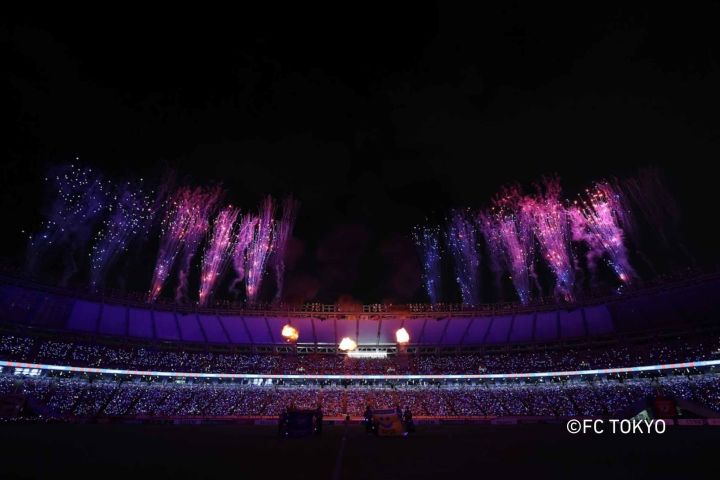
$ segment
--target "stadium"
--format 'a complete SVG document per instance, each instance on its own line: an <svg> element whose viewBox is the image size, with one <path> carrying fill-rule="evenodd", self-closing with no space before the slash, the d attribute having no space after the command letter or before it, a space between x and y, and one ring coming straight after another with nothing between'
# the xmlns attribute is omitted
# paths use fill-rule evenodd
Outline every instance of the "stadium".
<svg viewBox="0 0 720 480"><path fill-rule="evenodd" d="M150 307L140 302L94 296L35 284L5 275L2 280L1 381L4 415L17 421L105 424L235 425L239 428L257 428L261 437L287 407L311 410L321 407L327 428L352 425L360 429L365 407L399 407L412 410L417 436L442 424L478 428L556 424L575 418L662 418L679 428L717 425L720 399L720 330L709 318L717 318L718 275L700 275L642 289L619 298L601 298L563 310L555 306L489 305L481 310L419 311L419 305L401 306L368 305L354 308L315 304L304 308L265 311L189 308L167 305ZM658 399L671 399L673 413L658 411ZM358 344L351 352L340 349L344 337ZM286 339L288 325L298 339Z"/></svg>
<svg viewBox="0 0 720 480"><path fill-rule="evenodd" d="M0 271L0 478L389 478L458 478L488 475L621 478L706 476L720 438L720 263L714 229L716 179L703 171L717 156L717 47L710 37L720 10L706 4L702 13L607 5L592 11L517 5L466 12L439 5L342 12L327 24L328 11L245 11L242 28L234 15L190 15L179 22L129 12L89 22L34 14L2 22L1 29L9 41L8 132L2 167L3 240ZM659 29L668 22L679 25L682 41Z"/></svg>
<svg viewBox="0 0 720 480"><path fill-rule="evenodd" d="M238 311L148 308L144 304L87 296L78 298L60 289L44 289L5 278L2 290L3 334L2 338L3 394L21 392L26 406L47 418L116 421L127 419L150 421L276 419L289 404L309 409L320 405L327 418L360 420L366 405L410 407L419 419L481 421L501 417L516 419L640 414L649 397L670 396L687 404L689 418L704 418L720 408L716 374L720 359L720 339L716 326L703 320L717 315L716 297L720 282L715 274L641 290L635 294L567 309L501 306L483 311L412 312L407 306L363 306L355 311L330 305L313 306L324 313L309 311ZM358 344L352 351L342 351L345 337ZM290 343L284 335L289 326L299 337Z"/></svg>

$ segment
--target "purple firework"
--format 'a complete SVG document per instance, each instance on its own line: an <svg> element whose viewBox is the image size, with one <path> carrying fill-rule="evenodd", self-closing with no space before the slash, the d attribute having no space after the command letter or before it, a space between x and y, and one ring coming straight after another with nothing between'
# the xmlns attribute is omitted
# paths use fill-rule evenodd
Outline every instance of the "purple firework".
<svg viewBox="0 0 720 480"><path fill-rule="evenodd" d="M441 289L441 260L440 237L440 230L436 227L425 226L415 228L413 234L414 240L418 251L420 255L423 268L423 279L427 294L432 304L436 304L440 301Z"/></svg>
<svg viewBox="0 0 720 480"><path fill-rule="evenodd" d="M53 200L42 224L40 231L29 237L27 253L27 272L34 274L45 255L52 249L62 247L66 266L61 283L65 283L76 270L74 255L76 250L86 245L95 224L105 212L109 202L110 186L102 181L101 176L89 168L83 168L73 165L60 167L52 172L45 179L49 186Z"/></svg>
<svg viewBox="0 0 720 480"><path fill-rule="evenodd" d="M91 250L90 281L91 288L96 289L102 286L109 269L116 261L120 255L127 251L128 245L134 237L147 235L155 213L152 207L153 201L153 192L144 192L141 183L135 184L128 182L118 186L113 198L113 202L108 208L110 212L109 217L104 220L101 228L96 234Z"/></svg>
<svg viewBox="0 0 720 480"><path fill-rule="evenodd" d="M231 205L220 211L215 220L212 233L204 251L201 268L201 277L199 295L199 304L203 306L207 304L212 295L214 286L219 282L226 271L233 257L236 238L234 234L234 227L240 211Z"/></svg>
<svg viewBox="0 0 720 480"><path fill-rule="evenodd" d="M480 258L477 246L477 234L475 224L466 212L454 211L447 226L446 239L454 260L456 277L464 305L479 305L479 278Z"/></svg>
<svg viewBox="0 0 720 480"><path fill-rule="evenodd" d="M277 288L275 299L277 302L282 298L283 286L285 271L285 259L288 240L292 233L296 219L300 203L291 196L284 198L283 205L282 216L277 225L273 242L273 250L270 261L275 271Z"/></svg>
<svg viewBox="0 0 720 480"><path fill-rule="evenodd" d="M499 291L502 287L502 276L506 270L505 266L503 248L501 242L500 237L497 233L496 222L492 212L480 211L476 217L478 230L484 238L489 260L489 267L494 276L495 282L495 286Z"/></svg>

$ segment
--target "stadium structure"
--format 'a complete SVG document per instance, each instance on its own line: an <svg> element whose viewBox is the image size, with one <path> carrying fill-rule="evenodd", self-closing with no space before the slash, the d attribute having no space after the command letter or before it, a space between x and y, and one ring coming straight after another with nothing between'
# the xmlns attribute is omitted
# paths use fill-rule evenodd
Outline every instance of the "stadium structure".
<svg viewBox="0 0 720 480"><path fill-rule="evenodd" d="M321 408L329 421L341 419L359 420L366 406L411 408L418 421L511 422L577 417L630 417L653 410L657 398L673 400L673 417L712 423L720 410L720 329L714 321L719 312L720 275L706 274L668 280L617 295L562 305L495 304L468 309L447 305L308 305L259 309L208 308L136 301L41 285L12 275L2 276L0 291L0 388L4 417L84 421L215 421L254 422L273 421L286 407Z"/></svg>

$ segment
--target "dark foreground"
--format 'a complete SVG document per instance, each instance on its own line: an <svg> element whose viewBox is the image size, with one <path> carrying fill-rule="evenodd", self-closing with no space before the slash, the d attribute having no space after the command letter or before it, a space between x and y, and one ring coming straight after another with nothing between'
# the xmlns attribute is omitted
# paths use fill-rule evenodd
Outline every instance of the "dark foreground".
<svg viewBox="0 0 720 480"><path fill-rule="evenodd" d="M198 425L94 425L48 424L0 425L0 478L128 478L168 478L357 479L443 479L447 478L470 479L486 477L490 474L523 475L534 478L551 476L555 478L637 478L649 476L656 478L685 478L710 472L717 461L717 449L720 444L720 427L669 427L664 435L569 435L563 423L507 426L477 425L420 426L414 436L406 438L378 438L367 436L359 425L349 427L344 441L345 426L327 426L321 438L278 439L272 426Z"/></svg>

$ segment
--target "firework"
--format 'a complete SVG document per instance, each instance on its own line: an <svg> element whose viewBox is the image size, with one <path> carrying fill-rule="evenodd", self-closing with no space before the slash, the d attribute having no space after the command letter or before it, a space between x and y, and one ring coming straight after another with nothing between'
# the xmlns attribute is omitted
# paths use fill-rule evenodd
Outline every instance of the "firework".
<svg viewBox="0 0 720 480"><path fill-rule="evenodd" d="M573 240L586 242L588 249L587 257L589 270L594 273L599 259L605 256L608 264L616 274L621 282L625 284L629 283L636 275L634 270L630 264L624 240L625 236L621 223L626 220L620 195L608 183L597 183L593 190L586 191L586 196L569 209L569 213L572 226Z"/></svg>
<svg viewBox="0 0 720 480"><path fill-rule="evenodd" d="M210 221L210 217L216 206L222 194L222 190L218 187L212 187L208 188L198 188L194 191L193 200L191 203L190 220L186 234L183 240L183 245L178 273L178 284L176 289L175 298L177 302L185 302L187 299L187 294L188 286L187 281L194 256L199 246L209 229Z"/></svg>
<svg viewBox="0 0 720 480"><path fill-rule="evenodd" d="M216 188L208 190L200 188L180 187L168 203L165 216L161 224L161 238L148 301L156 300L169 276L178 256L183 252L183 261L180 269L178 290L176 297L184 298L187 275L193 255L208 228L208 218L220 194L220 190Z"/></svg>
<svg viewBox="0 0 720 480"><path fill-rule="evenodd" d="M274 223L273 219L274 211L274 207L272 198L268 196L261 205L257 223L254 232L253 238L246 250L245 275L246 295L248 303L255 303L260 290L261 285L268 256L271 251L273 242Z"/></svg>
<svg viewBox="0 0 720 480"><path fill-rule="evenodd" d="M202 260L199 296L199 304L205 306L212 295L214 286L219 282L226 271L232 259L236 240L233 229L240 211L232 206L228 206L217 215L214 223L213 230L204 252Z"/></svg>
<svg viewBox="0 0 720 480"><path fill-rule="evenodd" d="M232 255L232 261L236 276L230 287L230 291L237 295L238 291L235 287L245 279L245 269L247 248L251 243L253 239L255 230L258 223L258 217L249 214L242 217L236 236L234 243L234 249Z"/></svg>
<svg viewBox="0 0 720 480"><path fill-rule="evenodd" d="M479 305L479 275L480 259L477 244L477 234L475 224L466 212L454 211L447 226L446 238L449 249L453 256L457 283L460 289L462 300L465 305Z"/></svg>
<svg viewBox="0 0 720 480"><path fill-rule="evenodd" d="M499 292L502 288L502 277L506 269L503 260L503 250L499 235L497 235L493 215L489 212L481 211L477 213L476 221L478 230L484 238L487 252L488 264L491 271L493 273L495 286Z"/></svg>
<svg viewBox="0 0 720 480"><path fill-rule="evenodd" d="M441 287L441 261L440 238L440 230L435 227L424 226L426 227L416 227L413 233L414 240L421 258L421 262L423 267L423 279L428 297L432 304L436 304L440 301Z"/></svg>
<svg viewBox="0 0 720 480"><path fill-rule="evenodd" d="M43 258L50 250L64 246L63 252L66 266L61 283L65 283L76 270L74 255L76 250L86 245L95 224L105 212L109 201L110 186L104 183L100 175L89 168L83 168L73 165L56 168L46 179L53 199L38 233L30 236L27 251L27 270L29 274L34 274Z"/></svg>
<svg viewBox="0 0 720 480"><path fill-rule="evenodd" d="M102 286L108 271L122 253L126 252L130 241L135 237L147 235L155 212L152 206L152 192L147 193L143 191L141 183L135 184L128 182L118 186L109 207L109 216L103 221L101 229L95 234L90 256L90 282L91 288L96 289Z"/></svg>
<svg viewBox="0 0 720 480"><path fill-rule="evenodd" d="M555 178L547 178L543 180L544 189L540 189L537 197L523 197L521 208L524 215L531 220L533 231L540 247L540 251L555 277L555 294L571 302L574 298L574 266L570 246L570 225L567 211L560 200L560 187L559 180Z"/></svg>
<svg viewBox="0 0 720 480"><path fill-rule="evenodd" d="M282 217L278 223L273 242L273 250L270 261L275 271L277 289L275 299L277 301L281 300L285 273L285 258L288 241L294 226L299 206L299 202L290 195L283 200L283 206Z"/></svg>
<svg viewBox="0 0 720 480"><path fill-rule="evenodd" d="M531 280L535 279L534 264L534 244L532 230L532 223L525 210L521 208L523 198L518 187L506 187L498 197L494 199L492 211L481 214L480 219L481 230L485 238L491 258L491 263L496 271L507 270L521 303L526 304L531 300Z"/></svg>

